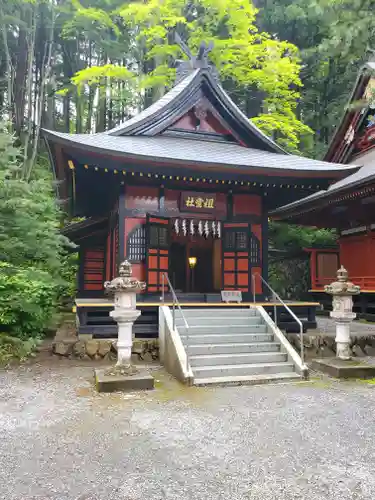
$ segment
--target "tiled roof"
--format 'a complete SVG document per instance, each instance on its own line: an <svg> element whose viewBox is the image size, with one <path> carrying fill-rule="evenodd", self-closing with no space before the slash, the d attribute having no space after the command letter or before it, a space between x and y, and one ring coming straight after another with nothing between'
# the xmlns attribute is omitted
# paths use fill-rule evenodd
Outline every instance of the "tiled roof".
<svg viewBox="0 0 375 500"><path fill-rule="evenodd" d="M327 190L323 190L289 204L282 206L270 213L277 218L287 218L297 212L299 213L303 213L308 211L319 202L319 207L325 206L328 202L330 200L337 195L360 187L365 183L375 181L375 164L362 166L358 171L332 184Z"/></svg>
<svg viewBox="0 0 375 500"><path fill-rule="evenodd" d="M334 164L322 161L314 160L299 156L275 153L245 147L231 143L161 136L150 137L146 136L113 136L106 133L90 134L73 134L45 131L46 138L60 143L78 147L87 151L103 153L110 155L141 159L146 159L150 162L163 160L181 162L188 162L196 164L221 165L236 167L257 167L274 170L313 172L318 172L324 177L330 176L326 174L332 173L332 178L336 178L340 171L344 175L358 168L351 165Z"/></svg>
<svg viewBox="0 0 375 500"><path fill-rule="evenodd" d="M240 130L241 140L249 147L255 142L260 149L286 154L286 152L247 118L229 96L220 84L215 79L209 69L201 68L193 71L156 102L135 116L116 127L103 133L112 136L120 136L139 135L154 136L159 134L198 103L207 93L216 102L214 106L226 114L228 120L236 129Z"/></svg>

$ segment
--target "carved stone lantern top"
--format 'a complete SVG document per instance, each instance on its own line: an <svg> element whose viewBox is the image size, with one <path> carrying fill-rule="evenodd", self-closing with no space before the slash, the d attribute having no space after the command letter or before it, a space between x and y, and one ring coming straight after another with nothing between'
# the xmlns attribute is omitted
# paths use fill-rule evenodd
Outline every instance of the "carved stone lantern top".
<svg viewBox="0 0 375 500"><path fill-rule="evenodd" d="M348 272L342 265L337 272L337 281L325 286L324 288L326 293L333 295L346 296L356 295L360 293L360 287L354 284L348 280Z"/></svg>
<svg viewBox="0 0 375 500"><path fill-rule="evenodd" d="M138 293L146 288L146 283L140 281L135 278L132 278L132 267L129 261L125 260L119 265L119 277L115 277L113 280L104 282L104 287L107 293L111 293L112 294L117 292L134 293Z"/></svg>

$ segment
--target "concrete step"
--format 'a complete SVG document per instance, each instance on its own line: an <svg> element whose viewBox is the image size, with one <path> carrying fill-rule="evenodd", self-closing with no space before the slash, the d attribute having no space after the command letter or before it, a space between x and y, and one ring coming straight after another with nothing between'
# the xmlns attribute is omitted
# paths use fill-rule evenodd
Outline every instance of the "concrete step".
<svg viewBox="0 0 375 500"><path fill-rule="evenodd" d="M190 350L188 350L190 364L192 368L199 367L233 365L255 364L266 363L264 364L275 363L279 363L287 361L287 354L279 352L248 353L222 354L215 354L190 356Z"/></svg>
<svg viewBox="0 0 375 500"><path fill-rule="evenodd" d="M265 363L243 364L222 365L212 366L206 366L194 367L193 372L195 378L227 377L230 376L259 375L274 374L290 372L294 372L294 367L293 363L285 362L278 362L274 363Z"/></svg>
<svg viewBox="0 0 375 500"><path fill-rule="evenodd" d="M264 352L280 352L280 344L276 342L255 342L253 343L239 343L205 344L197 344L189 345L188 349L190 356L197 355L222 354L247 353Z"/></svg>
<svg viewBox="0 0 375 500"><path fill-rule="evenodd" d="M221 325L199 326L190 326L187 330L185 326L180 326L178 329L180 336L188 335L188 336L200 334L213 334L211 335L220 334L227 334L254 333L252 334L261 333L267 333L267 325L245 325L247 324L232 326L225 324Z"/></svg>
<svg viewBox="0 0 375 500"><path fill-rule="evenodd" d="M184 316L189 317L193 316L196 317L216 317L220 316L229 317L247 317L260 316L258 311L255 309L245 308L247 309L237 308L236 309L227 307L219 308L205 308L183 308L183 312ZM180 310L176 307L176 316L181 316Z"/></svg>
<svg viewBox="0 0 375 500"><path fill-rule="evenodd" d="M200 344L225 344L242 343L265 342L273 342L273 334L263 334L265 333L254 334L250 333L240 334L232 333L234 334L221 334L223 333L215 334L200 334L202 333L194 334L192 332L190 328L188 336L180 334L181 339L183 344L188 343L193 345Z"/></svg>
<svg viewBox="0 0 375 500"><path fill-rule="evenodd" d="M263 323L262 318L255 316L251 316L246 318L233 316L234 317L197 317L186 317L189 327L194 326L205 326L218 325L223 326L224 324L229 326L242 325L259 325ZM176 317L176 324L177 328L185 326L184 318L180 317Z"/></svg>
<svg viewBox="0 0 375 500"><path fill-rule="evenodd" d="M225 385L253 385L269 383L298 382L297 381L301 380L300 375L295 372L287 372L283 373L269 374L264 375L240 376L214 377L206 378L194 378L194 386Z"/></svg>

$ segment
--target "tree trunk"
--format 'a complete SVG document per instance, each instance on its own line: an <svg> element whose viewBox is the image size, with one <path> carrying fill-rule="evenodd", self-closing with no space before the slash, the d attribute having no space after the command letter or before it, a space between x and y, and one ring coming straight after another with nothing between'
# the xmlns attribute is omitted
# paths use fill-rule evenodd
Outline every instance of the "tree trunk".
<svg viewBox="0 0 375 500"><path fill-rule="evenodd" d="M96 132L101 132L105 131L106 127L106 111L107 107L106 96L106 89L104 85L99 85L98 92L99 96L98 97L98 106L97 113L96 128Z"/></svg>
<svg viewBox="0 0 375 500"><path fill-rule="evenodd" d="M51 70L52 49L54 37L55 19L55 11L52 5L50 13L51 17L49 21L48 33L48 37L46 41L43 57L41 69L39 89L37 103L38 104L36 113L35 126L35 133L33 138L33 142L31 146L31 152L28 158L26 174L25 178L29 181L36 159L39 145L41 122L45 101L46 93L45 89L50 76Z"/></svg>
<svg viewBox="0 0 375 500"><path fill-rule="evenodd" d="M8 25L5 21L4 17L4 13L0 6L0 26L2 37L5 55L6 64L7 84L7 107L9 122L11 129L13 129L14 120L12 102L13 104L13 84L14 78L13 67L9 48L8 43L8 33L7 29Z"/></svg>
<svg viewBox="0 0 375 500"><path fill-rule="evenodd" d="M25 26L20 22L19 28L19 32L15 68L14 105L13 103L14 111L14 117L15 131L18 136L20 136L24 124L25 108L25 102L26 80L28 64L27 55L28 57L27 34ZM21 20L28 24L28 18L30 17L30 13L26 14L22 8L21 13Z"/></svg>
<svg viewBox="0 0 375 500"><path fill-rule="evenodd" d="M91 133L93 129L92 120L93 117L94 101L96 86L92 85L91 85L89 89L88 101L87 116L85 132L87 133Z"/></svg>

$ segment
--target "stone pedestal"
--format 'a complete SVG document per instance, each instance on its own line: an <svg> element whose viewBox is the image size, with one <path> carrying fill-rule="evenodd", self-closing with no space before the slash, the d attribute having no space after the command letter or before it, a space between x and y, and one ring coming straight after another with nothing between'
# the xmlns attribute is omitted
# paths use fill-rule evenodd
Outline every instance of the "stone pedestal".
<svg viewBox="0 0 375 500"><path fill-rule="evenodd" d="M123 390L153 389L154 385L154 378L143 369L140 369L131 363L131 357L133 341L132 327L134 322L139 316L142 313L136 309L136 293L145 288L145 283L139 281L131 277L132 271L130 263L125 261L120 265L119 272L119 276L111 281L104 284L105 289L110 293L114 294L114 310L110 312L110 316L118 323L118 335L117 348L118 358L115 366L105 369L95 369L95 384L99 392L109 392Z"/></svg>
<svg viewBox="0 0 375 500"><path fill-rule="evenodd" d="M357 315L353 311L353 301L352 296L360 293L360 288L352 283L348 279L348 273L342 265L337 274L337 281L325 287L325 291L333 296L331 317L335 320L336 326L336 355L340 360L347 361L351 359L350 338L350 325Z"/></svg>
<svg viewBox="0 0 375 500"><path fill-rule="evenodd" d="M145 370L140 369L135 373L131 375L125 375L115 372L112 374L108 372L108 369L95 369L95 385L98 392L112 392L121 391L123 392L128 391L149 390L154 389L154 378Z"/></svg>
<svg viewBox="0 0 375 500"><path fill-rule="evenodd" d="M375 377L375 366L366 361L356 360L347 361L336 357L334 358L330 358L314 359L312 362L312 368L333 377L340 379L371 379Z"/></svg>

